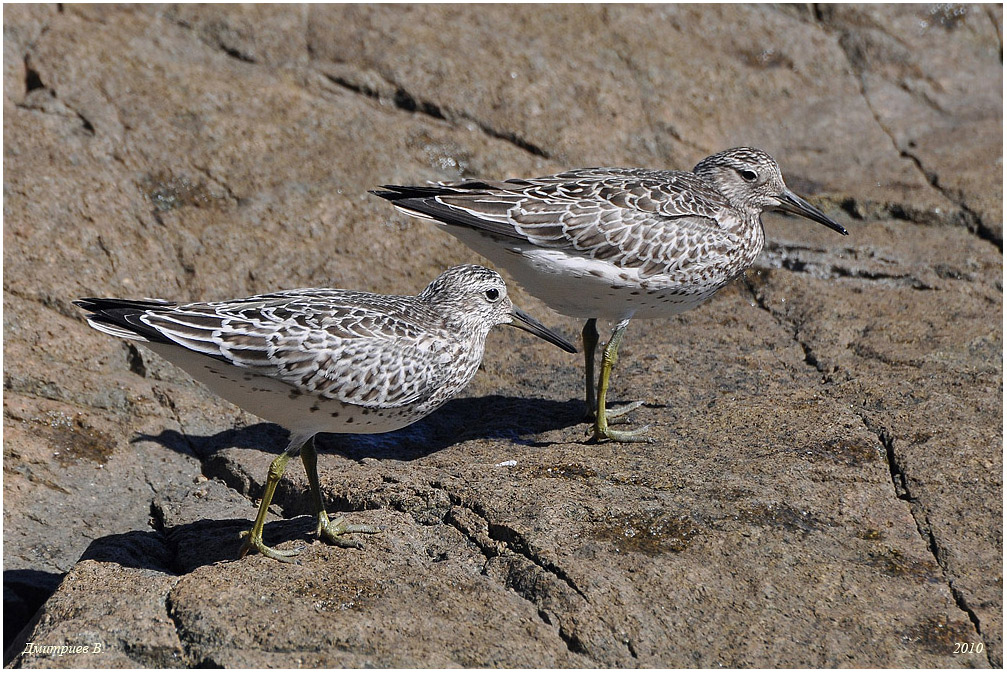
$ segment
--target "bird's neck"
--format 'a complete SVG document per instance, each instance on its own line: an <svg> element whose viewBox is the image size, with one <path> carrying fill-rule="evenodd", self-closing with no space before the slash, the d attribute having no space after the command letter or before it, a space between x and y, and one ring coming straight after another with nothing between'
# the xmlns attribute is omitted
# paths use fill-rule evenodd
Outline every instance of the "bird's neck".
<svg viewBox="0 0 1007 673"><path fill-rule="evenodd" d="M459 341L450 358L450 373L445 381L422 406L425 413L429 413L457 395L469 384L477 372L483 357L487 331L479 331L472 339Z"/></svg>

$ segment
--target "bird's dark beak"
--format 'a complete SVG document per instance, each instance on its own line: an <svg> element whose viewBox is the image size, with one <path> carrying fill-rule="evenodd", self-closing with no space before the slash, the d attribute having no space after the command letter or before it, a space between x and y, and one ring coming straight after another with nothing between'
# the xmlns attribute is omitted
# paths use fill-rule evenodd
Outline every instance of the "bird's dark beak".
<svg viewBox="0 0 1007 673"><path fill-rule="evenodd" d="M577 353L576 347L562 337L547 328L534 318L514 306L510 314L514 319L511 324L545 340L555 345L569 353Z"/></svg>
<svg viewBox="0 0 1007 673"><path fill-rule="evenodd" d="M786 188L783 193L779 198L779 204L778 209L783 211L792 213L823 224L836 231L844 235L848 234L847 230L842 226L830 218L799 196L795 194Z"/></svg>

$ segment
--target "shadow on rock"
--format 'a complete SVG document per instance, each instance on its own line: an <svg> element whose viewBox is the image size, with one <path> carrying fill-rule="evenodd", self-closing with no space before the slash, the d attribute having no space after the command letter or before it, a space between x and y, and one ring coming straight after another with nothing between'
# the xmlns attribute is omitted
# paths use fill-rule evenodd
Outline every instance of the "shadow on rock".
<svg viewBox="0 0 1007 673"><path fill-rule="evenodd" d="M492 395L483 397L451 400L435 413L405 428L394 432L372 435L322 435L317 443L320 450L331 448L354 460L366 458L390 459L407 461L417 459L453 445L475 439L496 439L527 446L540 445L533 435L576 425L583 422L584 407L582 400L576 399L563 402L533 398Z"/></svg>
<svg viewBox="0 0 1007 673"><path fill-rule="evenodd" d="M30 569L12 569L3 571L4 609L4 663L5 667L20 651L21 647L12 647L24 627L32 621L38 610L53 593L63 578L63 574ZM20 645L24 646L24 639L20 638Z"/></svg>
<svg viewBox="0 0 1007 673"><path fill-rule="evenodd" d="M125 567L146 569L176 575L186 574L202 566L237 560L241 542L240 533L250 529L251 518L219 520L205 519L172 527L163 533L156 531L134 531L106 536L93 540L80 559L116 564ZM298 517L294 519L270 522L265 525L265 535L268 539L313 541L314 517Z"/></svg>
<svg viewBox="0 0 1007 673"><path fill-rule="evenodd" d="M132 568L144 569L172 575L188 574L200 567L239 560L239 552L242 542L240 534L251 528L251 517L247 519L233 519L219 520L205 519L172 527L163 532L148 530L108 535L94 540L82 555L80 561L89 560ZM314 533L316 522L314 516L304 515L288 519L267 522L264 529L264 538L272 544L295 541L294 549L302 549L318 541Z"/></svg>
<svg viewBox="0 0 1007 673"><path fill-rule="evenodd" d="M131 442L151 441L182 454L195 456L204 460L222 449L231 448L249 448L279 454L286 446L289 434L284 428L275 424L264 422L238 428L232 428L210 435L202 435L184 434L174 430L165 430L157 435L139 434Z"/></svg>
<svg viewBox="0 0 1007 673"><path fill-rule="evenodd" d="M431 415L403 429L381 434L320 434L315 442L320 451L334 450L356 461L367 457L407 461L417 459L458 443L474 439L499 439L532 447L538 443L528 436L548 431L565 428L583 422L583 400L575 399L562 402L540 399L493 395L482 397L451 400ZM286 447L289 434L280 426L269 423L259 423L206 436L185 435L173 430L167 430L157 435L141 435L132 441L153 441L173 450L205 459L224 448L251 448L277 454Z"/></svg>
<svg viewBox="0 0 1007 673"><path fill-rule="evenodd" d="M539 445L535 434L577 425L583 421L583 400L577 399L562 402L495 395L450 401L434 414L398 431L374 435L348 434L339 435L323 434L316 440L320 452L337 451L352 460L371 458L405 461L414 460L471 439L492 439L532 446ZM241 544L240 533L249 529L256 509L249 505L248 518L215 519L207 517L175 525L164 525L164 513L154 516L163 522L156 529L111 535L94 540L81 558L182 575L202 566L236 559ZM156 435L140 435L132 441L152 441L177 452L201 457L205 475L248 497L250 492L261 497L261 486L238 478L244 468L218 453L229 448L255 449L277 454L287 445L288 431L272 423L259 423L204 436L184 435L171 429ZM271 541L299 540L307 544L314 542L315 516L300 516L312 510L308 493L300 488L292 490L282 481L272 502L291 518L266 523L264 538ZM353 503L331 503L341 509L353 511ZM213 498L204 494L202 502L210 502Z"/></svg>

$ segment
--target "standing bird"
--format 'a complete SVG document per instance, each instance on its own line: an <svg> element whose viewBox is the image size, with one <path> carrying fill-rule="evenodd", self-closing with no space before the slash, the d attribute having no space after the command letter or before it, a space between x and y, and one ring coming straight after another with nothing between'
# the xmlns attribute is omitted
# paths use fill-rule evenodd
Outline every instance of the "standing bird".
<svg viewBox="0 0 1007 673"><path fill-rule="evenodd" d="M797 214L847 234L843 227L787 188L776 160L762 150L742 147L727 150L702 159L691 172L624 168L586 168L538 178L497 181L472 180L426 186L387 185L373 193L392 202L403 213L444 225L447 231L480 254L509 271L522 286L561 314L587 319L583 330L588 414L593 414L596 440L643 441L646 427L628 432L610 429L607 419L624 414L643 403L638 401L619 409L605 409L609 380L623 335L631 318L660 318L680 313L700 305L753 264L765 244L761 213L774 208ZM595 400L594 373L598 317L618 322L604 350Z"/></svg>
<svg viewBox="0 0 1007 673"><path fill-rule="evenodd" d="M301 453L318 521L316 535L338 546L359 547L359 543L342 538L345 533L377 533L374 527L348 524L341 515L330 521L321 497L313 438L316 433L383 433L402 428L426 416L460 392L474 376L482 360L486 336L494 325L513 324L574 354L575 347L511 304L503 279L494 271L474 264L449 268L416 296L392 296L336 289L302 289L276 292L237 300L179 305L163 301L82 298L74 303L88 311L87 322L96 329L114 336L137 341L189 373L216 394L251 413L289 429L290 441L284 452L271 463L258 515L242 546L240 556L253 549L275 560L288 561L297 553L274 550L263 543L262 534L269 505L289 458Z"/></svg>

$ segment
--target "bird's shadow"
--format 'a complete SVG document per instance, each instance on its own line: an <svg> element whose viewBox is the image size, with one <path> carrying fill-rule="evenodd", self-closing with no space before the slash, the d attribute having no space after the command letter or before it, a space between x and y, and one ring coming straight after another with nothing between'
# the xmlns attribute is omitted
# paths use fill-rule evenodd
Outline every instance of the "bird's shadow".
<svg viewBox="0 0 1007 673"><path fill-rule="evenodd" d="M478 439L500 439L526 446L542 446L534 435L579 424L584 420L583 400L577 399L560 402L542 399L492 395L452 400L429 416L403 429L381 434L320 434L315 441L320 451L334 450L353 460L370 458L411 461L467 440ZM114 563L127 567L146 568L174 574L184 574L202 566L236 559L240 544L239 533L249 530L254 511L250 506L248 519L204 519L151 531L137 531L106 536L93 541L81 558ZM139 435L133 441L151 441L183 454L199 457L207 476L218 477L230 487L242 490L239 478L224 464L228 461L215 459L217 453L227 448L251 448L277 454L287 446L289 434L283 427L270 423L260 423L207 435L187 435L168 429L156 435ZM265 524L264 537L272 541L297 541L301 545L315 541L313 516L297 516ZM284 511L308 511L306 495L297 493L291 502L282 504ZM280 488L274 501L285 500Z"/></svg>
<svg viewBox="0 0 1007 673"><path fill-rule="evenodd" d="M544 432L573 426L584 421L583 400L574 399L563 402L544 399L492 395L451 400L431 415L399 430L378 434L320 434L315 438L318 451L333 450L353 460L372 458L411 461L459 443L474 439L500 439L527 446L543 445L532 437ZM279 454L287 445L290 436L286 429L271 423L259 423L244 427L228 429L211 435L185 435L173 430L166 430L156 435L139 435L132 441L151 441L184 454L194 454L203 461L225 448L252 448Z"/></svg>

